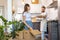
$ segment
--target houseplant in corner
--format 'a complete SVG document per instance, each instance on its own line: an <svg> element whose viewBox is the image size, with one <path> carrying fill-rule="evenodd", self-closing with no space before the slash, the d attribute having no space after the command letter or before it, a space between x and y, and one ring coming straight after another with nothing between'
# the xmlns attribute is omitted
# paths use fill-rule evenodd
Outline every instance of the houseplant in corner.
<svg viewBox="0 0 60 40"><path fill-rule="evenodd" d="M8 40L7 36L5 35L4 28L8 27L7 26L7 20L2 16L0 16L0 19L3 21L3 25L0 25L0 40Z"/></svg>
<svg viewBox="0 0 60 40"><path fill-rule="evenodd" d="M17 34L18 31L22 31L23 30L25 25L21 20L19 21L9 21L9 22L2 16L0 16L1 21L2 20L4 25L0 25L0 40L9 40L10 37L14 38L13 39L18 35L20 34ZM8 27L8 25L9 25L13 24L14 26L14 31L13 29L10 30L13 30L10 34L6 35L5 34L4 29ZM7 30L6 29L6 31L7 31Z"/></svg>
<svg viewBox="0 0 60 40"><path fill-rule="evenodd" d="M15 37L20 35L16 33L18 33L18 32L23 30L25 25L22 21L22 20L18 21L9 22L12 23L14 26L14 30L11 32L13 40L15 38L17 38Z"/></svg>

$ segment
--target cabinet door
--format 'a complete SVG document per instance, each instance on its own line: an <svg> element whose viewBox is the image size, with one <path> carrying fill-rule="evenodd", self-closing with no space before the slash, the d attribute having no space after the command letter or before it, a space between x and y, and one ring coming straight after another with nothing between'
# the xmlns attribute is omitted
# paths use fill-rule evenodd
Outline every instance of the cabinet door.
<svg viewBox="0 0 60 40"><path fill-rule="evenodd" d="M60 0L58 0L58 15L59 25L58 29L59 27L59 40L60 40Z"/></svg>
<svg viewBox="0 0 60 40"><path fill-rule="evenodd" d="M40 32L40 22L33 22L33 28L39 30Z"/></svg>
<svg viewBox="0 0 60 40"><path fill-rule="evenodd" d="M49 36L49 40L58 40L58 22L49 22L48 24Z"/></svg>

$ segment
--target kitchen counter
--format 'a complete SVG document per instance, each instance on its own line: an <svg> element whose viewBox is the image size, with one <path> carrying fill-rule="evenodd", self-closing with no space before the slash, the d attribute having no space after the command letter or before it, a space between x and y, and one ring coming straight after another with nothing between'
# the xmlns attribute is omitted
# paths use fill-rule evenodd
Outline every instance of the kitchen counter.
<svg viewBox="0 0 60 40"><path fill-rule="evenodd" d="M53 21L48 21L48 40L58 40L58 21L56 20L51 20Z"/></svg>

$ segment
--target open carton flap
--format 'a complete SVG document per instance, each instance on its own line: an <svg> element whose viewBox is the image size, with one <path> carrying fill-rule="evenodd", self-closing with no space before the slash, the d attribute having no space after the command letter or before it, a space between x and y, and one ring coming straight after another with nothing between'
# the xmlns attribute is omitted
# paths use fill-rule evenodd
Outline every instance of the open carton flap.
<svg viewBox="0 0 60 40"><path fill-rule="evenodd" d="M34 30L30 32L35 38L36 36L41 35L41 32L37 30Z"/></svg>

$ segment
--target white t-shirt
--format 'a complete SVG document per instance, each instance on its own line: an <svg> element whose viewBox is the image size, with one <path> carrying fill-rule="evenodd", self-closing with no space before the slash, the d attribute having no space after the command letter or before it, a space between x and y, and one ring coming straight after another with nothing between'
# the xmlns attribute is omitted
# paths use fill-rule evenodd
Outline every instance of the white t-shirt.
<svg viewBox="0 0 60 40"><path fill-rule="evenodd" d="M46 31L47 29L47 23L46 18L42 18L41 24L40 31ZM45 12L40 14L43 16L47 15L47 13Z"/></svg>
<svg viewBox="0 0 60 40"><path fill-rule="evenodd" d="M43 16L46 16L47 14L48 13L44 12L39 15ZM41 18L41 20L47 19L47 17L45 18Z"/></svg>
<svg viewBox="0 0 60 40"><path fill-rule="evenodd" d="M23 17L24 15L26 19L24 20L28 21L31 21L31 13L27 12L24 12Z"/></svg>

